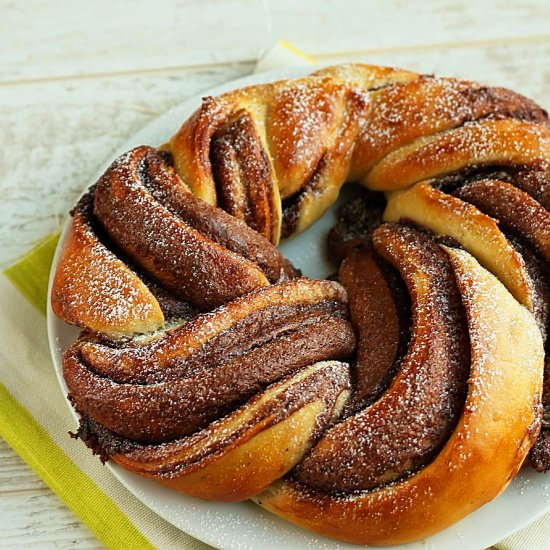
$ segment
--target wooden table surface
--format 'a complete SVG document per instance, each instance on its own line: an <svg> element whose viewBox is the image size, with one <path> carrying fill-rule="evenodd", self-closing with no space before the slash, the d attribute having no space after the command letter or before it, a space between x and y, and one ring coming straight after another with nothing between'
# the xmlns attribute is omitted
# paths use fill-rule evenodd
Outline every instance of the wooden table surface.
<svg viewBox="0 0 550 550"><path fill-rule="evenodd" d="M103 0L83 1L0 0L0 233L0 268L11 264L38 239L61 225L70 206L101 164L124 141L154 117L192 95L250 72L260 54L277 40L286 39L324 64L351 61L401 66L418 71L469 78L514 89L550 108L550 1L528 1L515 4L506 0L451 1L359 0L180 0L117 2ZM98 541L1 439L0 444L0 548L102 548Z"/></svg>

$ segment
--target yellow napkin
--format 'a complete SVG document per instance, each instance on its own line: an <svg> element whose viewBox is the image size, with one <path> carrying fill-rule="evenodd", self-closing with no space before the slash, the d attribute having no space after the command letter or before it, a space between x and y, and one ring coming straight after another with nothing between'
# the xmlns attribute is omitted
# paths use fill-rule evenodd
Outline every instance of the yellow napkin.
<svg viewBox="0 0 550 550"><path fill-rule="evenodd" d="M59 234L54 234L46 238L17 263L4 271L5 277L0 277L0 293L3 307L0 311L0 334L6 335L4 345L0 347L0 435L90 529L107 548L122 549L202 550L210 547L177 529L151 511L118 482L83 445L75 443L66 433L76 426L56 378L49 353L45 321L48 275ZM495 548L502 550L540 550L550 548L550 514L546 514L534 524L499 543ZM258 62L255 72L315 62L288 43L280 42ZM15 293L13 285L20 291Z"/></svg>

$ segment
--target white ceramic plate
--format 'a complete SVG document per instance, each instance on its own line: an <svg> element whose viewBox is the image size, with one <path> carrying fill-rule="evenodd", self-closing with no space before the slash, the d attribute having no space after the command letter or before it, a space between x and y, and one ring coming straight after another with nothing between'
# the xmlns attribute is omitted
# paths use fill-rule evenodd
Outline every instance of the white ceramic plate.
<svg viewBox="0 0 550 550"><path fill-rule="evenodd" d="M215 547L226 549L258 549L273 550L287 548L295 550L308 549L352 549L358 546L334 541L299 528L265 511L251 502L227 504L213 503L186 496L152 481L133 474L115 465L107 464L111 471L135 496L151 509L178 528ZM418 550L422 549L445 550L481 549L488 547L534 520L550 508L550 475L537 474L529 468L524 468L502 495L451 527L425 540L397 547L401 550ZM310 277L325 277L334 269L324 258L324 242L327 231L334 223L336 205L305 233L281 246L282 252ZM140 144L159 145L168 139L200 104L201 96L195 96L154 120L123 145L118 154ZM48 304L48 328L50 349L60 384L67 393L61 372L61 358L65 350L76 338L79 331L57 319ZM308 68L279 71L249 76L207 91L203 95L214 95L243 86L303 75L312 69ZM60 250L67 235L68 223L59 243L52 267L52 274L56 267ZM109 159L104 168L108 166L113 159ZM346 189L340 201L345 200Z"/></svg>

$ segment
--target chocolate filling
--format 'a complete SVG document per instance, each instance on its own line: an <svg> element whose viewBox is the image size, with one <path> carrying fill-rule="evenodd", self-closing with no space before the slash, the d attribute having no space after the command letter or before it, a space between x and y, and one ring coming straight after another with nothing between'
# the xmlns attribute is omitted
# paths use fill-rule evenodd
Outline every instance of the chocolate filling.
<svg viewBox="0 0 550 550"><path fill-rule="evenodd" d="M228 284L222 281L218 287L221 276L225 273L232 279L242 276L242 283L235 281L237 295L262 283L260 273L252 271L232 256L224 262L224 251L172 215L168 210L152 197L140 180L139 165L145 151L137 149L131 152L112 165L99 181L94 200L94 212L105 230L131 260L144 272L162 287L202 309L214 307L229 296ZM204 270L211 268L214 279L210 283Z"/></svg>
<svg viewBox="0 0 550 550"><path fill-rule="evenodd" d="M210 158L218 201L218 206L235 218L241 220L268 240L272 239L275 228L277 213L272 211L274 198L274 183L268 158L256 130L252 117L246 112L242 112L229 124L215 133L211 141Z"/></svg>
<svg viewBox="0 0 550 550"><path fill-rule="evenodd" d="M550 263L550 213L527 193L503 181L486 179L466 184L455 191L454 195L467 202L473 204L484 213L498 220L501 225L517 234L532 245L545 260Z"/></svg>
<svg viewBox="0 0 550 550"><path fill-rule="evenodd" d="M130 439L153 442L165 441L194 432L220 416L226 414L272 382L304 366L326 359L346 358L354 351L355 339L352 328L346 318L346 304L338 295L345 296L336 283L312 281L302 279L279 287L273 286L244 298L228 312L221 310L187 323L155 340L140 346L135 341L124 346L113 347L87 340L75 342L64 357L64 374L75 408L82 414L90 416L111 430ZM216 331L211 328L215 322L227 323L227 316L257 301L259 308L223 330ZM306 296L310 288L313 293L308 303L294 306L295 294ZM263 307L266 294L281 301L279 306ZM192 343L201 336L201 330L208 330L213 337L204 336L199 343ZM187 352L194 344L197 350L193 353Z"/></svg>
<svg viewBox="0 0 550 550"><path fill-rule="evenodd" d="M326 432L317 445L295 469L295 479L311 487L332 492L343 492L370 489L400 478L416 470L428 462L448 439L460 416L466 394L470 362L469 338L465 313L449 259L434 239L411 228L385 223L373 233L374 249L399 271L411 296L413 321L409 346L398 371L388 390L374 403Z"/></svg>
<svg viewBox="0 0 550 550"><path fill-rule="evenodd" d="M339 273L339 280L347 288L352 322L358 339L357 353L353 371L354 383L354 391L347 409L355 412L370 404L387 389L405 353L408 344L411 314L410 309L410 301L402 280L392 266L383 260L370 247L353 250L342 262Z"/></svg>
<svg viewBox="0 0 550 550"><path fill-rule="evenodd" d="M144 443L128 439L113 432L89 417L82 415L78 432L72 436L81 438L104 461L114 455L124 455L134 462L134 468L139 468L136 463L140 463L144 472L157 477L170 478L181 474L184 469L191 468L196 464L237 444L246 441L246 432L256 425L261 425L264 430L284 420L305 405L315 400L322 399L327 405L319 414L316 421L316 427L311 444L316 439L330 420L337 401L343 392L349 391L349 381L347 364L331 362L299 370L296 374L268 387L264 393L249 400L242 408L235 411L235 415L246 408L251 414L247 415L246 421L228 431L223 424L218 427L214 423L204 430L160 444ZM252 437L256 430L251 430ZM223 433L219 434L219 428Z"/></svg>
<svg viewBox="0 0 550 550"><path fill-rule="evenodd" d="M174 172L168 154L151 149L143 160L141 166L141 174L144 184L152 195L175 215L200 232L227 249L240 255L258 265L264 272L272 283L278 282L296 277L299 273L271 242L257 230L252 229L243 221L219 208L208 204L187 191L179 178Z"/></svg>
<svg viewBox="0 0 550 550"><path fill-rule="evenodd" d="M372 233L382 222L382 216L386 205L386 201L382 193L377 193L364 189L360 189L355 197L340 208L338 213L337 222L329 231L327 239L327 249L330 260L339 265L346 256L354 249L370 245Z"/></svg>

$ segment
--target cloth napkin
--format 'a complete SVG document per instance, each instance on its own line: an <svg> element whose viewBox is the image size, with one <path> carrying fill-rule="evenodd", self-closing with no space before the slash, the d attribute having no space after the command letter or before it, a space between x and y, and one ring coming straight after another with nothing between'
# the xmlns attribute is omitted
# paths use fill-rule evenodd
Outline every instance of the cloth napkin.
<svg viewBox="0 0 550 550"><path fill-rule="evenodd" d="M155 514L135 497L82 445L69 438L67 432L75 428L75 422L68 408L56 378L49 352L45 319L48 278L53 255L59 234L47 236L17 263L4 271L4 276L0 276L0 294L3 298L0 313L0 334L4 335L0 349L0 435L90 529L108 549L121 549L203 550L210 547L179 530ZM501 550L542 550L550 547L550 514L547 514L527 528L506 539L493 548ZM258 62L256 72L315 62L287 42L280 42Z"/></svg>

